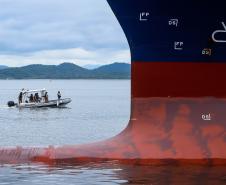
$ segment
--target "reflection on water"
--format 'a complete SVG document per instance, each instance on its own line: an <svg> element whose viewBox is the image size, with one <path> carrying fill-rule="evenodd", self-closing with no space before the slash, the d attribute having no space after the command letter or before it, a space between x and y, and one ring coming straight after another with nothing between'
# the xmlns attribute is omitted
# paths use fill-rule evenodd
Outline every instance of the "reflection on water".
<svg viewBox="0 0 226 185"><path fill-rule="evenodd" d="M221 166L215 167L189 166L180 167L178 166L137 166L123 165L113 161L114 162L102 163L92 163L72 166L68 165L45 166L41 164L37 165L32 165L8 166L6 165L0 169L0 185L5 185L9 184L12 185L16 184L25 185L29 184L36 185L40 185L47 184L52 185L89 184L95 184L99 185L106 184L129 184L138 185L138 184L157 185L226 185L226 167ZM4 169L4 173L2 173L2 169Z"/></svg>
<svg viewBox="0 0 226 185"><path fill-rule="evenodd" d="M128 184L140 184L163 185L217 185L226 184L226 167L212 167L190 166L179 167L175 166L140 166L132 167L128 166L126 167L124 166L122 171L117 172L118 178L122 178L127 180Z"/></svg>
<svg viewBox="0 0 226 185"><path fill-rule="evenodd" d="M16 184L25 185L29 184L36 185L41 185L45 184L52 185L56 185L85 184L83 185L92 184L123 184L128 182L119 178L116 172L121 170L119 166L111 164L95 164L89 163L91 164L87 164L72 166L68 165L50 166L39 165L7 166L3 166L3 174L0 167L0 184L5 185L9 184L12 185Z"/></svg>

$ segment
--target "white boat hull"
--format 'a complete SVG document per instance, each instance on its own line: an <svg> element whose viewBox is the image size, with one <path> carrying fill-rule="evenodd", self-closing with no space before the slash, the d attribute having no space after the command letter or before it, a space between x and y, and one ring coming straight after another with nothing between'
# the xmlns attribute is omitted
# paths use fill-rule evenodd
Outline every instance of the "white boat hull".
<svg viewBox="0 0 226 185"><path fill-rule="evenodd" d="M51 107L63 107L68 104L72 101L70 98L66 98L68 99L53 100L47 101L49 102L32 103L25 103L17 104L16 106L19 108L36 108Z"/></svg>

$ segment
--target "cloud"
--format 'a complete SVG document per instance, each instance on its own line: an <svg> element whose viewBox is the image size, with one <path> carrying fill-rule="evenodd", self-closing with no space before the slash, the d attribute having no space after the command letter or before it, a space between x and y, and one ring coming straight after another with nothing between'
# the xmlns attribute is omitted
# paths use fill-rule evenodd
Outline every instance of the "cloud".
<svg viewBox="0 0 226 185"><path fill-rule="evenodd" d="M44 53L51 54L56 60L62 51L68 59L71 54L67 53L76 51L75 55L80 61L79 52L89 52L85 54L92 54L94 58L90 57L89 61L102 61L107 58L103 55L103 60L97 55L106 54L100 51L110 52L109 55L113 54L117 59L116 54L120 60L124 52L128 50L128 44L121 28L109 6L106 0L33 0L22 0L18 1L12 0L0 0L0 65L4 58L6 65L20 65L20 62L16 61L18 59L27 63L34 63L39 61L32 60L31 56L38 58L37 55L44 57ZM11 60L15 58L15 62ZM49 57L46 62L50 60ZM5 61L11 62L9 64ZM9 57L8 59L4 57Z"/></svg>
<svg viewBox="0 0 226 185"><path fill-rule="evenodd" d="M129 63L130 61L130 51L128 50L118 50L118 51L106 49L101 49L93 51L94 50L86 50L82 48L73 48L69 49L51 50L39 51L22 55L0 55L0 63L5 64L9 66L22 66L30 64L43 64L54 65L59 64L65 62L69 62L77 64L81 66L83 66L89 64L101 64L99 65L109 64L115 62L125 62Z"/></svg>

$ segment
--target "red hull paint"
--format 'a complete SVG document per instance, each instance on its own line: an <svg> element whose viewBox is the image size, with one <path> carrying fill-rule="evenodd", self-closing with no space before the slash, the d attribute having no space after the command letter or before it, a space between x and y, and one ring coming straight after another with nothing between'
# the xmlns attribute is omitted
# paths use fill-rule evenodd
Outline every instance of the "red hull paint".
<svg viewBox="0 0 226 185"><path fill-rule="evenodd" d="M132 96L135 97L219 97L226 97L226 63L208 63L186 62L132 62Z"/></svg>

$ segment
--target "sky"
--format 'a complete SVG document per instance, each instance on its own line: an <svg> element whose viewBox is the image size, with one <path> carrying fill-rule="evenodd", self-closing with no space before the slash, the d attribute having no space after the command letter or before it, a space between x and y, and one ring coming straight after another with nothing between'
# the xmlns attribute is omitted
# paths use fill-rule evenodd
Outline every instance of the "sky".
<svg viewBox="0 0 226 185"><path fill-rule="evenodd" d="M122 30L118 22L109 6L105 0L0 0L0 65L6 65L12 67L22 66L32 64L39 64L56 65L65 62L71 62L83 66L89 64L97 64L102 65L117 62L130 62L130 55L128 43Z"/></svg>

